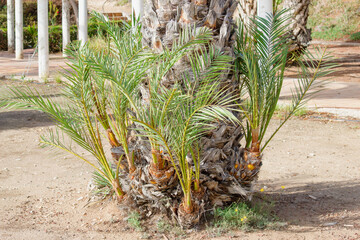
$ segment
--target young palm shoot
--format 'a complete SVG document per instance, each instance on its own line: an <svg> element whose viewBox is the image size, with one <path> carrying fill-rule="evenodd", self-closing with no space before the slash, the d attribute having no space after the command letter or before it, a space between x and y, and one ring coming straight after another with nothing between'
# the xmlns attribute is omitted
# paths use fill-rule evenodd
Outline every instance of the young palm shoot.
<svg viewBox="0 0 360 240"><path fill-rule="evenodd" d="M67 80L64 84L64 95L67 101L61 105L43 97L39 94L30 90L24 91L13 89L13 94L19 101L17 106L26 106L30 103L34 109L46 112L56 121L58 130L50 132L49 137L42 137L42 143L47 146L57 147L73 154L90 164L112 187L119 201L125 194L120 185L119 178L121 162L121 156L118 160L116 169L112 169L106 156L102 140L102 133L100 126L104 129L112 147L122 147L129 166L129 172L134 171L135 166L133 155L129 153L127 134L129 124L127 111L130 105L130 101L143 77L148 65L150 65L153 55L144 53L141 44L140 27L132 28L126 26L122 29L108 22L103 16L95 14L101 25L109 35L109 44L103 51L90 49L88 45L82 46L74 45L66 51L71 62L68 66L72 69L66 73ZM62 138L63 134L67 135L81 147L93 155L99 163L98 167L80 155Z"/></svg>
<svg viewBox="0 0 360 240"><path fill-rule="evenodd" d="M251 182L256 177L261 165L262 152L276 133L283 125L304 103L310 97L315 93L317 88L321 84L314 81L332 72L334 65L329 62L329 56L323 51L319 57L313 55L309 52L304 52L303 57L299 59L298 63L300 67L299 76L292 98L292 104L290 110L281 124L267 140L264 139L268 127L277 105L283 84L284 76L284 72L286 68L289 45L286 33L286 27L285 23L288 18L287 11L284 10L273 15L269 15L265 18L259 18L253 19L249 25L245 26L240 22L237 34L237 44L235 48L236 58L235 64L238 76L241 83L241 90L245 99L238 105L245 117L246 148L243 154L243 158L241 163L236 163L233 172L236 177L240 177L244 183Z"/></svg>
<svg viewBox="0 0 360 240"><path fill-rule="evenodd" d="M147 124L153 128L162 131L167 131L164 125L167 116L172 112L174 108L178 107L174 101L181 93L176 87L168 89L162 82L165 78L169 77L171 68L181 59L187 54L197 48L202 44L208 43L211 37L211 34L209 30L205 28L201 28L196 31L186 28L180 35L178 40L175 41L171 49L165 49L162 53L158 55L158 59L149 72L149 76L148 80L144 85L147 89L141 93L143 93L143 101L138 101L139 106L136 109L136 118L140 121ZM162 152L162 146L158 144L158 142L150 136L148 136L151 147L152 160L149 171L153 176L155 182L163 184L167 182L163 178L164 174L168 175L167 179L170 179L170 174L166 173L168 169L167 159Z"/></svg>
<svg viewBox="0 0 360 240"><path fill-rule="evenodd" d="M16 107L28 107L29 104L33 109L42 111L46 113L56 122L57 126L56 130L49 130L48 136L41 136L41 144L44 146L54 147L65 151L74 155L94 167L96 171L106 179L112 187L119 201L123 198L124 194L119 182L118 170L114 171L111 167L106 157L99 129L99 122L94 115L95 104L93 100L90 70L89 66L85 65L82 52L80 50L75 60L71 66L73 71L67 76L68 82L65 84L64 93L68 101L61 104L55 102L42 96L37 92L30 89L20 90L15 88L11 89L13 97L17 100L11 104ZM70 142L64 138L64 134L68 136L82 148L91 154L98 161L98 166L92 163L91 160L83 157L72 147Z"/></svg>
<svg viewBox="0 0 360 240"><path fill-rule="evenodd" d="M129 174L134 172L136 168L134 160L134 153L130 151L128 140L128 128L131 123L129 121L128 110L130 107L130 102L138 90L138 86L152 62L154 55L144 52L141 43L141 29L139 23L133 26L129 26L124 23L123 28L111 23L102 15L93 12L93 14L102 29L108 33L109 47L102 51L97 52L93 51L89 54L86 60L86 64L90 66L92 70L93 84L93 96L97 112L97 116L100 122L107 133L112 149L115 162L121 161L123 155L127 160Z"/></svg>
<svg viewBox="0 0 360 240"><path fill-rule="evenodd" d="M165 98L157 97L172 106L171 111L166 112L162 118L162 123L158 129L150 124L139 119L133 120L143 126L145 134L166 151L178 177L184 196L183 200L178 209L179 218L183 226L189 226L194 224L198 219L198 214L199 208L195 205L191 195L193 182L195 190L199 190L200 158L198 154L199 150L200 138L206 133L214 128L214 124L218 121L238 121L231 111L234 106L234 99L220 87L220 77L222 73L230 67L231 58L218 52L211 46L208 51L205 47L198 47L197 51L192 52L189 56L192 69L191 74L184 74L181 84L174 85L170 90L159 85L159 88L167 89L171 94L164 95ZM192 159L193 165L190 160L192 155Z"/></svg>

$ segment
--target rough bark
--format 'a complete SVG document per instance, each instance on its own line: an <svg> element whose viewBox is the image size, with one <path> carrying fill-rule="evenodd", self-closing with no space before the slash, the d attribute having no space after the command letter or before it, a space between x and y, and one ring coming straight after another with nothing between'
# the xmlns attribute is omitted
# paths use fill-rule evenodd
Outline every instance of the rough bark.
<svg viewBox="0 0 360 240"><path fill-rule="evenodd" d="M238 0L239 4L237 10L234 15L235 19L240 18L240 20L245 24L247 24L251 21L249 20L253 18L256 16L257 12L257 1L259 0Z"/></svg>
<svg viewBox="0 0 360 240"><path fill-rule="evenodd" d="M73 9L75 17L77 27L78 25L79 27L79 18L78 9L78 5L76 0L69 0L70 3Z"/></svg>
<svg viewBox="0 0 360 240"><path fill-rule="evenodd" d="M175 217L183 227L190 227L199 222L200 216L203 212L217 206L225 205L242 198L247 199L251 194L251 184L247 182L243 184L241 178L235 178L231 172L235 163L241 161L241 150L240 141L243 136L243 129L239 126L223 123L218 125L217 129L201 139L202 151L201 155L200 184L201 191L192 193L192 201L196 211L190 214L184 214L182 203L183 196L173 168L169 165L163 170L163 174L153 171L149 163L151 159L151 148L148 143L141 140L135 144L134 149L138 149L137 166L136 172L131 175L135 177L130 180L121 176L121 180L124 184L133 186L128 193L132 198L138 209L145 213L163 211ZM234 42L234 27L233 16L238 4L235 0L145 0L144 15L142 19L143 45L150 47L160 52L165 48L171 48L174 41L182 30L189 27L196 28L205 26L211 29L213 33L213 43L219 49L229 54L233 53L232 46ZM162 83L166 86L171 86L175 80L179 80L181 73L188 69L189 65L186 59L175 65ZM230 70L224 74L223 83L231 86L235 84Z"/></svg>
<svg viewBox="0 0 360 240"><path fill-rule="evenodd" d="M306 28L308 18L309 14L309 10L310 0L284 0L284 1L279 8L286 9L290 9L291 19L287 22L290 35L292 42L289 52L300 51L306 48L311 40L311 29ZM257 0L236 0L240 3L234 15L234 19L241 18L239 19L247 25L252 17L253 19L257 14Z"/></svg>
<svg viewBox="0 0 360 240"><path fill-rule="evenodd" d="M199 27L206 26L212 29L214 33L214 41L217 47L226 51L231 49L231 43L233 18L233 14L237 6L237 2L233 0L153 0L145 0L143 23L143 44L161 51L163 47L171 47L173 41L184 27L190 24Z"/></svg>
<svg viewBox="0 0 360 240"><path fill-rule="evenodd" d="M291 34L292 46L291 44L290 52L296 51L300 51L307 48L311 39L311 29L306 28L308 18L309 14L309 10L310 0L285 0L283 4L283 8L290 9L290 13L292 17L288 24L289 24L289 30Z"/></svg>

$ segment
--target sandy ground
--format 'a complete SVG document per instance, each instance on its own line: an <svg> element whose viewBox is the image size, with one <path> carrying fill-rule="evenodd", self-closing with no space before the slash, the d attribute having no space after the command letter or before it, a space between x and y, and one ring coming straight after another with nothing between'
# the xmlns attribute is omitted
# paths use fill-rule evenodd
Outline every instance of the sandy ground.
<svg viewBox="0 0 360 240"><path fill-rule="evenodd" d="M264 163L256 189L265 188L264 196L276 202L275 210L281 221L287 222L285 229L250 232L232 232L215 239L360 239L360 120L353 119L341 120L314 117L306 119L293 119L282 129L265 152ZM0 239L135 239L139 239L147 234L135 232L126 225L120 211L113 202L107 201L86 206L88 194L87 186L91 177L92 169L82 162L67 154L39 147L39 135L54 125L42 112L30 111L20 111L0 112ZM50 94L58 93L58 85L27 83ZM205 230L187 235L189 239L207 239L214 237ZM172 237L161 234L151 234L148 239L172 239ZM14 81L0 81L0 90L7 85L23 85ZM273 120L272 129L278 124L278 120Z"/></svg>
<svg viewBox="0 0 360 240"><path fill-rule="evenodd" d="M88 7L90 11L93 10L98 12L107 13L112 13L121 12L127 16L130 16L131 12L131 0L126 1L124 0L108 0L104 1L98 0L88 0Z"/></svg>
<svg viewBox="0 0 360 240"><path fill-rule="evenodd" d="M286 227L276 231L270 230L251 232L232 232L214 239L336 239L360 239L360 116L354 115L354 110L358 115L360 107L360 64L360 46L335 46L331 47L342 64L325 90L308 105L317 108L318 106L329 107L317 110L354 116L358 118L344 118L325 115L313 115L305 119L293 119L281 130L265 152L264 163L256 189L265 188L264 197L276 202L275 210L281 221L287 223ZM39 148L39 135L54 125L44 114L34 111L10 111L0 113L0 240L27 239L136 239L147 237L151 239L174 239L171 235L137 233L127 226L118 207L111 200L87 206L88 193L87 186L91 178L92 170L89 166L69 155L57 151ZM60 86L53 84L23 83L12 80L1 80L2 75L10 79L27 71L31 75L37 75L36 61L28 68L29 61L11 61L4 51L0 56L0 92L8 85L30 85L49 94L57 94ZM186 235L191 239L209 239L215 236L204 230ZM290 94L289 87L292 80L288 79L285 83L285 88L280 101L286 103ZM65 65L61 57L54 56L51 65L54 71ZM272 129L278 124L278 120L273 120ZM291 78L293 73L289 71L287 77Z"/></svg>

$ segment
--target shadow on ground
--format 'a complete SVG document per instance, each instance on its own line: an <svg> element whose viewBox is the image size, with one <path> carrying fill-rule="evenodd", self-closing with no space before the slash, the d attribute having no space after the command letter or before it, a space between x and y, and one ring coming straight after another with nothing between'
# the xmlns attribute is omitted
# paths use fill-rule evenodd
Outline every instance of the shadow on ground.
<svg viewBox="0 0 360 240"><path fill-rule="evenodd" d="M343 85L343 87L336 89L325 89L315 94L315 99L360 99L360 85L351 83L347 83L345 82L341 84ZM291 93L289 94L283 95L278 98L281 100L290 100L292 99L292 95ZM326 82L325 84L325 88L326 88Z"/></svg>
<svg viewBox="0 0 360 240"><path fill-rule="evenodd" d="M336 223L335 226L353 225L354 228L360 229L360 216L358 213L360 209L360 181L355 181L350 181L332 182L310 183L301 186L285 188L265 195L264 199L270 199L276 203L275 211L280 220L287 222L290 225L307 226L312 227L317 225L322 226L328 223Z"/></svg>
<svg viewBox="0 0 360 240"><path fill-rule="evenodd" d="M44 127L54 125L54 122L44 113L39 111L31 110L24 110L22 111L21 111L0 112L0 131L7 130L25 128L41 127L42 126Z"/></svg>

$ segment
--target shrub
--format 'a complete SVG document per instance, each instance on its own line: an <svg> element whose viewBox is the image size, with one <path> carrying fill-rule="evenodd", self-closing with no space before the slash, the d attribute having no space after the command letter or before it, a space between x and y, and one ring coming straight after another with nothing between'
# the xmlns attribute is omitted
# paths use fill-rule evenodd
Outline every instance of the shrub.
<svg viewBox="0 0 360 240"><path fill-rule="evenodd" d="M23 7L23 12L24 26L28 26L32 25L37 24L37 2L35 1L25 1Z"/></svg>
<svg viewBox="0 0 360 240"><path fill-rule="evenodd" d="M60 25L54 26L49 26L49 50L51 53L60 52L62 49L62 29ZM24 48L26 49L35 47L37 43L37 35L38 33L37 26L34 24L24 28ZM98 27L98 23L95 21L89 23L88 30L88 34L90 38L99 35L103 36L107 34L106 31ZM0 28L0 51L7 51L7 28ZM77 26L73 25L70 29L70 37L71 41L77 40ZM124 22L120 21L114 21L117 25L122 26Z"/></svg>
<svg viewBox="0 0 360 240"><path fill-rule="evenodd" d="M356 33L351 34L350 38L352 41L356 41L360 40L360 32L356 32Z"/></svg>
<svg viewBox="0 0 360 240"><path fill-rule="evenodd" d="M7 26L7 17L6 13L0 13L0 27L2 28L6 28Z"/></svg>
<svg viewBox="0 0 360 240"><path fill-rule="evenodd" d="M0 28L0 51L3 50L7 50L7 39L6 28L5 30Z"/></svg>

